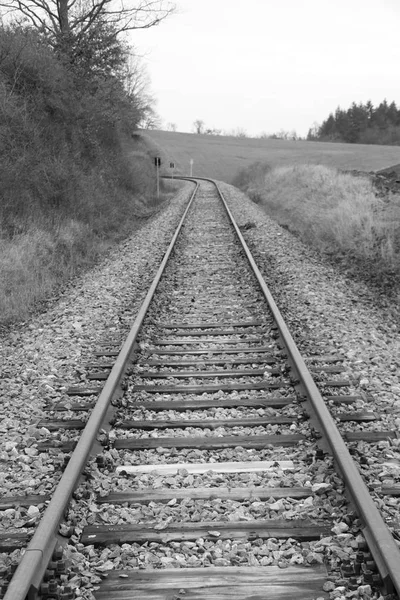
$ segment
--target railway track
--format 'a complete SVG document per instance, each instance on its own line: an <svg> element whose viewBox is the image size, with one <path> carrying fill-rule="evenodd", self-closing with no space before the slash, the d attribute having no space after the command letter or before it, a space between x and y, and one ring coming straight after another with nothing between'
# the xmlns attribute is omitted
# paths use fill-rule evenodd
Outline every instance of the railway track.
<svg viewBox="0 0 400 600"><path fill-rule="evenodd" d="M398 546L375 504L352 456L362 465L360 451L366 444L398 438L396 432L373 428L379 416L372 410L360 410L358 385L342 367L339 354L300 356L284 321L214 183L201 180L127 339L106 339L86 368L85 380L68 390L65 400L48 405L48 416L37 425L48 430L48 441L36 445L39 452L66 453L63 476L51 499L46 497L2 498L1 509L22 505L47 507L21 560L16 546L24 547L30 535L4 534L1 549L13 553L2 573L2 597L6 600L33 598L153 599L256 597L312 599L358 597L398 596L400 589ZM397 488L386 489L381 494L398 495Z"/></svg>

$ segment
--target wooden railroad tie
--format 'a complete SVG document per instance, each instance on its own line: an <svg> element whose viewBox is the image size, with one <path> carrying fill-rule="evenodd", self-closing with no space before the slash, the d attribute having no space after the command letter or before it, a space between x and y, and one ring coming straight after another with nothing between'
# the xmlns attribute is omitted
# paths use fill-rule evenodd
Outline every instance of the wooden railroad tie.
<svg viewBox="0 0 400 600"><path fill-rule="evenodd" d="M134 438L120 439L115 440L114 447L118 449L132 449L136 450L140 449L163 448L179 448L216 449L224 447L238 447L259 449L263 449L269 445L276 446L292 446L306 439L304 436L294 434L286 436L282 435L272 436L249 436L249 439L244 440L238 436L212 437L191 438L191 444L187 440L190 438L150 438L138 439ZM349 442L365 441L371 443L379 442L383 440L398 439L399 435L397 431L388 431L347 432L343 433L343 439ZM37 443L37 450L46 452L52 449L59 452L72 452L78 442L74 441L62 442L51 440Z"/></svg>
<svg viewBox="0 0 400 600"><path fill-rule="evenodd" d="M305 420L299 417L274 416L266 417L262 417L258 416L253 418L235 419L208 419L186 420L126 420L115 423L115 427L121 429L138 429L147 430L175 428L187 428L192 427L204 429L216 429L220 427L254 427L263 426L271 424L290 424ZM79 419L44 419L38 422L38 427L45 427L50 431L54 431L60 429L84 429L86 422ZM333 415L342 422L350 421L365 422L379 420L379 416L371 411Z"/></svg>
<svg viewBox="0 0 400 600"><path fill-rule="evenodd" d="M177 501L185 499L200 500L211 500L215 499L239 501L263 501L271 499L294 498L300 499L309 497L313 495L310 488L301 487L291 488L265 488L258 486L252 486L247 488L191 488L164 490L147 489L127 491L119 493L112 493L104 497L98 497L96 501L100 504L108 503L115 504L147 504L151 502L155 502L166 503L176 499Z"/></svg>
<svg viewBox="0 0 400 600"><path fill-rule="evenodd" d="M282 383L263 382L245 384L237 383L228 383L193 385L135 385L130 388L132 392L142 391L151 394L158 393L165 394L184 393L195 394L212 393L220 391L233 391L256 390L261 390L278 389L284 386Z"/></svg>
<svg viewBox="0 0 400 600"><path fill-rule="evenodd" d="M303 520L265 519L266 520L222 522L212 521L195 523L191 522L174 524L158 530L153 526L125 524L121 525L112 525L86 526L83 531L80 542L84 544L100 545L104 544L143 543L147 542L166 543L173 541L193 541L199 538L215 540L245 540L259 538L264 539L271 538L307 540L318 539L322 536L330 536L333 520L315 523L307 519Z"/></svg>
<svg viewBox="0 0 400 600"><path fill-rule="evenodd" d="M267 396L259 398L220 398L204 399L182 400L164 400L142 401L132 400L130 403L133 408L150 410L155 411L171 410L180 411L206 409L220 407L255 407L259 408L268 407L281 408L289 405L296 401L296 397L279 397ZM70 410L79 412L89 410L95 406L95 401L87 402L69 402L66 404L59 402L53 405L49 404L43 409L46 411L61 411ZM336 396L329 396L325 399L331 401L335 404L351 404L357 401L361 397L348 395L338 395Z"/></svg>
<svg viewBox="0 0 400 600"><path fill-rule="evenodd" d="M306 567L292 565L284 569L274 566L252 567L216 567L200 568L136 570L116 570L107 572L107 578L101 582L99 589L93 593L97 600L159 600L185 598L207 600L253 600L265 598L268 589L268 597L274 600L309 600L315 598L328 599L330 594L322 590L327 578L326 566L321 565Z"/></svg>
<svg viewBox="0 0 400 600"><path fill-rule="evenodd" d="M262 321L258 320L253 320L251 321L245 321L227 322L227 321L215 323L206 322L178 323L169 323L167 324L159 323L159 327L165 329L217 329L229 327L256 327L260 326L265 325Z"/></svg>

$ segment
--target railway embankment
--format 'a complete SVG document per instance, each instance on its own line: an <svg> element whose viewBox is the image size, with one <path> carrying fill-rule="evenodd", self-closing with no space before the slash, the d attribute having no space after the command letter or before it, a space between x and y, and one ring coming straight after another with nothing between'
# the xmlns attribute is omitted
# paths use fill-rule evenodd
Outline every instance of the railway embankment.
<svg viewBox="0 0 400 600"><path fill-rule="evenodd" d="M89 357L95 343L106 331L118 333L127 329L138 307L154 271L160 262L168 238L188 196L189 191L186 186L168 207L131 238L119 244L101 264L74 280L53 306L24 323L18 325L3 334L1 351L2 373L0 391L6 416L0 425L3 443L1 457L6 466L1 476L4 494L48 491L53 484L52 468L49 475L29 449L41 434L33 425L42 415L42 408L47 401L60 398L81 368L82 360ZM372 394L377 402L388 406L388 417L396 428L400 422L400 352L398 344L400 316L400 301L380 294L365 283L351 278L326 261L321 261L321 256L279 225L234 187L221 184L235 216L268 284L271 288L285 317L294 329L295 340L302 350L310 347L325 354L339 347L346 362L352 369L366 393ZM21 520L30 520L26 511L22 510ZM20 459L16 469L15 458Z"/></svg>
<svg viewBox="0 0 400 600"><path fill-rule="evenodd" d="M132 137L132 131L143 117L143 102L137 93L127 93L125 76L129 53L115 42L115 51L100 56L80 46L75 57L72 47L64 55L61 47L33 27L8 23L0 25L0 51L1 61L0 84L0 190L0 330L11 323L28 319L42 304L58 294L63 286L76 275L94 266L112 247L137 229L145 218L158 209L154 160L140 140Z"/></svg>
<svg viewBox="0 0 400 600"><path fill-rule="evenodd" d="M348 279L345 274L321 260L319 255L269 218L260 207L252 203L233 187L222 183L222 190L263 275L275 298L301 352L307 357L336 356L343 367L349 390L357 391L356 410L364 414L358 425L346 423L344 406L335 416L343 434L365 430L384 434L376 442L352 441L351 450L384 518L398 539L398 497L382 497L382 486L398 486L400 457L398 439L385 436L386 431L397 431L400 420L400 395L398 332L399 308L386 297L379 297L364 283ZM32 320L27 328L17 328L5 338L6 378L1 391L7 403L9 419L3 424L5 447L1 457L5 466L3 478L5 495L50 494L62 470L65 455L54 445L49 452L38 451L37 444L51 433L45 426L38 426L46 405L64 401L68 387L78 381L90 387L86 365L105 338L123 338L130 326L149 285L192 187L188 183L166 210L136 236L122 243L103 264L75 281L70 290L51 309ZM156 335L161 313L168 319L221 318L225 307L217 300L221 296L227 304L226 311L231 320L258 314L253 290L246 288L248 275L240 268L235 277L240 295L228 277L232 260L221 254L225 244L231 249L234 245L210 215L197 232L199 250L194 246L187 249L187 264L172 268L172 280L164 282L163 291L153 310L139 349L147 365L150 344L161 346L155 354L165 354L171 344L175 354L197 352L186 348L188 339L164 341ZM215 541L206 542L207 562L195 542L171 543L172 553L165 552L162 536L166 526L192 514L180 508L173 490L166 509L159 514L149 551L135 546L131 559L141 570L155 560L165 566L203 566L228 567L248 555L249 546ZM227 423L227 418L243 416L240 412L205 414L200 408L192 424L181 425L179 411L166 410L155 418L170 421L166 426L186 447L188 435L197 434L203 444L208 441L209 450L193 447L183 456L214 461L244 460L248 450L230 450L230 428L237 435L247 435L246 424ZM118 443L110 451L110 456L123 455L125 467L141 462L177 462L176 441L162 445L157 438L167 434L123 433L125 422L116 422ZM81 596L89 598L94 580L83 572L95 560L96 583L100 583L101 573L122 567L121 556L116 550L99 552L86 548L72 535L70 546L75 546L75 567L79 569L79 556L86 556L74 582L82 588ZM139 366L137 373L125 389L127 400L143 401L141 394L152 394L152 386L168 395L169 377L176 393L182 378L204 378L204 372L188 373L169 372L161 376L164 382L157 383L157 369ZM36 504L2 511L2 526L25 530L34 527L44 508ZM207 346L208 360L215 363L215 352L223 353L224 364L231 359L226 343L243 345L243 334L219 339L217 332L207 332L224 350L209 350L207 336L189 342L196 347ZM253 563L268 566L269 554L288 559L299 549L299 560L304 560L303 545L269 548L267 543ZM131 513L125 509L98 511L112 521L128 518L154 524L153 514L144 509ZM256 435L274 432L273 415L247 409L245 417L258 421ZM278 384L255 371L251 375L279 390L288 384L286 370L275 373ZM53 434L53 440L63 443L75 437L78 432L62 429ZM107 464L99 464L95 476L96 485L107 484ZM221 267L222 255L226 263L217 280L218 294L205 283ZM212 417L217 427L216 433L201 433L203 419ZM229 504L233 517L245 523L251 513L238 511L238 506ZM216 520L214 499L199 516ZM226 437L226 448L218 457L213 446L221 443L221 426ZM351 597L378 597L363 585L363 592L355 590ZM187 473L178 473L178 478L167 486L181 485L179 478L188 477L187 486L196 480ZM139 477L138 492L143 492L141 484L157 487L152 478ZM133 405L130 417L135 421L151 418L145 413L138 413ZM290 509L287 503L276 501L267 510ZM230 386L236 385L232 366L225 374ZM260 391L247 382L248 374L243 369L239 383ZM222 535L211 524L207 525L207 537ZM369 424L361 423L367 413L380 415ZM207 475L198 481L203 488L215 482ZM338 551L354 553L355 548L345 543ZM264 440L260 456L264 460L269 452ZM125 474L111 476L112 483L123 481ZM308 553L316 565L320 556L317 551ZM129 460L130 450L138 447L140 454ZM202 270L196 269L196 261L204 254ZM313 471L313 466L304 465L304 476ZM220 366L216 364L209 375L213 379ZM258 510L267 501L261 500L251 510ZM197 208L196 220L201 222L203 212ZM333 532L346 539L346 529ZM285 450L276 460L287 458L290 454ZM301 424L298 431L307 433L307 425ZM188 228L187 241L197 226ZM250 332L245 334L250 344L254 343ZM215 255L207 261L211 245ZM324 592L337 593L335 585ZM174 396L175 409L182 401ZM176 258L178 265L183 260L178 252ZM73 507L68 518L74 522ZM202 382L202 391L207 390L207 383ZM193 281L185 291L186 280ZM284 560L278 568L288 567ZM211 196L207 201L211 212Z"/></svg>
<svg viewBox="0 0 400 600"><path fill-rule="evenodd" d="M128 329L138 310L166 249L193 186L188 182L170 204L132 236L120 244L97 266L73 280L51 307L23 323L17 325L3 333L0 354L2 373L0 384L0 394L4 416L0 425L2 443L0 456L2 463L1 482L2 496L51 493L60 475L64 459L60 456L59 464L50 454L39 458L35 446L47 433L45 429L37 428L36 423L44 416L43 409L47 402L63 397L67 388L82 370L82 364L91 359L96 342L105 335L123 335ZM34 520L28 507L19 509L21 527ZM1 518L7 521L8 515L0 512Z"/></svg>

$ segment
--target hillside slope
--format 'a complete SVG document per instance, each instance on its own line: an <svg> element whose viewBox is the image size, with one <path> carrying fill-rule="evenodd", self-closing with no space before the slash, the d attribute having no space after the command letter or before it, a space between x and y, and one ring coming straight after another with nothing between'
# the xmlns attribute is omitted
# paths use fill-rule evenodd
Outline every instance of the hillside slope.
<svg viewBox="0 0 400 600"><path fill-rule="evenodd" d="M141 133L153 147L153 152L161 156L163 162L162 171L166 174L171 174L170 163L174 162L176 166L175 174L190 175L190 159L193 159L193 175L210 177L230 183L238 170L257 161L266 162L272 167L299 164L319 164L344 169L366 171L375 171L383 169L400 162L400 146L361 145L318 142L297 142L278 140L203 135L152 130L146 130Z"/></svg>

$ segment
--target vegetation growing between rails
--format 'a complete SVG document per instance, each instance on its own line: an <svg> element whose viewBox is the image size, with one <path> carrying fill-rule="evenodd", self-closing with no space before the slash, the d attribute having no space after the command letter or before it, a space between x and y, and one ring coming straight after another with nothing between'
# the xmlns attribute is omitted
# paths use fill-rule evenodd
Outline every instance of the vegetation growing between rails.
<svg viewBox="0 0 400 600"><path fill-rule="evenodd" d="M249 195L252 200L260 204L278 223L297 235L306 243L335 257L346 257L362 261L372 273L400 273L400 196L392 196L384 200L376 197L371 181L367 178L339 172L338 170L318 165L299 165L290 167L281 167L270 170L264 166L264 175L259 165L255 176L250 180L246 169L238 173L233 183Z"/></svg>
<svg viewBox="0 0 400 600"><path fill-rule="evenodd" d="M132 133L151 107L131 84L129 70L129 51L115 37L110 27L100 24L96 30L97 44L82 44L80 56L54 49L40 31L16 25L2 26L0 30L0 281L0 322L5 323L27 317L37 302L47 298L67 279L89 266L112 245L132 232L142 218L156 210L154 164L143 141Z"/></svg>

